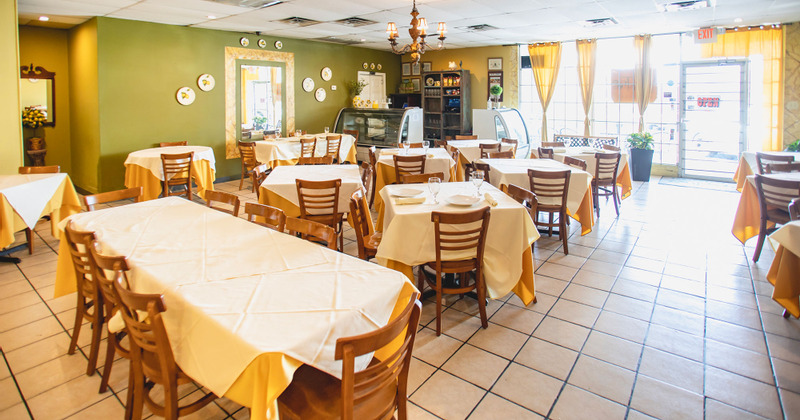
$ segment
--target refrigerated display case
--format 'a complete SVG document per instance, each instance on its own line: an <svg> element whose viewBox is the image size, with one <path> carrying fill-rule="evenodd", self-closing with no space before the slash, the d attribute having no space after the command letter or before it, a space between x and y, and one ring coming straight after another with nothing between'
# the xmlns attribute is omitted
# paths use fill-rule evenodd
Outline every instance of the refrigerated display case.
<svg viewBox="0 0 800 420"><path fill-rule="evenodd" d="M379 148L397 147L397 144L407 140L411 142L421 142L423 136L422 109L414 107L403 109L374 109L344 108L340 110L336 120L334 131L341 134L344 129L359 131L357 147L359 160L365 160L367 156L367 149L373 145Z"/></svg>
<svg viewBox="0 0 800 420"><path fill-rule="evenodd" d="M503 138L518 139L517 158L527 158L530 152L531 137L521 113L515 108L500 108L498 109L473 109L473 134L478 136L479 139L488 139L499 140Z"/></svg>

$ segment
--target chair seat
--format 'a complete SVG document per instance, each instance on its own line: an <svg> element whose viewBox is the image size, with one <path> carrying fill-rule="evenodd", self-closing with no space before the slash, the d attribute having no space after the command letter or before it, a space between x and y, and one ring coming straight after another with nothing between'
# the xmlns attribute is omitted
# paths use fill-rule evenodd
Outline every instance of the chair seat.
<svg viewBox="0 0 800 420"><path fill-rule="evenodd" d="M767 220L780 224L784 224L788 223L791 219L788 211L778 208L767 209Z"/></svg>
<svg viewBox="0 0 800 420"><path fill-rule="evenodd" d="M560 212L561 208L561 204L548 204L547 202L543 203L544 202L540 201L539 202L537 210L543 212Z"/></svg>
<svg viewBox="0 0 800 420"><path fill-rule="evenodd" d="M377 232L375 233L364 237L365 247L368 249L377 251L378 246L379 246L382 239L382 232Z"/></svg>

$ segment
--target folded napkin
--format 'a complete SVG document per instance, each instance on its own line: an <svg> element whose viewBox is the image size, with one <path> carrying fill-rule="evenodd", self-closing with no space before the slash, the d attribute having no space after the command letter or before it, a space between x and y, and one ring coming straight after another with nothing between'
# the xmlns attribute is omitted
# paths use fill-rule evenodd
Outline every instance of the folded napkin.
<svg viewBox="0 0 800 420"><path fill-rule="evenodd" d="M497 206L498 204L498 203L489 193L485 193L484 196L485 200L493 207Z"/></svg>
<svg viewBox="0 0 800 420"><path fill-rule="evenodd" d="M421 204L425 202L426 198L426 197L422 196L424 197L413 197L397 198L395 202L398 205L402 205Z"/></svg>
<svg viewBox="0 0 800 420"><path fill-rule="evenodd" d="M385 149L380 152L381 155L395 155L399 154L400 151L395 149L394 150L390 149Z"/></svg>

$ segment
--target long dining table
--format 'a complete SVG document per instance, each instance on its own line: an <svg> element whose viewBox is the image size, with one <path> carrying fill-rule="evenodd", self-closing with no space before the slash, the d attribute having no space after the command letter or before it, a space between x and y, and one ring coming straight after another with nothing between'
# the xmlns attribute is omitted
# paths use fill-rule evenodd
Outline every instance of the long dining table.
<svg viewBox="0 0 800 420"><path fill-rule="evenodd" d="M277 418L277 397L291 382L294 371L305 363L341 377L341 363L334 360L335 343L338 338L366 333L387 324L390 319L400 313L416 288L403 274L249 222L178 197L170 197L75 215L68 219L78 231L95 231L104 254L127 256L130 270L128 274L132 291L163 294L167 309L163 316L176 363L192 378L213 392L250 408L252 419ZM76 284L66 240L61 238L55 288L56 297L74 292ZM372 357L357 358L357 370L366 366ZM388 348L377 351L375 356L380 358L394 349Z"/></svg>
<svg viewBox="0 0 800 420"><path fill-rule="evenodd" d="M158 198L162 191L162 183L164 177L161 154L177 154L194 152L192 164L192 176L197 188L197 194L205 200L205 190L214 190L215 170L215 156L211 147L203 146L170 146L145 149L133 152L128 155L124 163L126 170L124 183L127 188L143 187L142 200L149 200Z"/></svg>
<svg viewBox="0 0 800 420"><path fill-rule="evenodd" d="M256 158L257 161L263 164L267 164L271 169L280 166L294 165L297 163L301 153L300 139L304 137L309 138L315 137L317 139L315 151L315 156L324 156L327 151L327 135L334 135L338 133L321 133L317 134L305 135L299 137L295 136L260 140L254 141ZM357 152L355 139L352 135L342 134L338 159L340 162L357 163Z"/></svg>

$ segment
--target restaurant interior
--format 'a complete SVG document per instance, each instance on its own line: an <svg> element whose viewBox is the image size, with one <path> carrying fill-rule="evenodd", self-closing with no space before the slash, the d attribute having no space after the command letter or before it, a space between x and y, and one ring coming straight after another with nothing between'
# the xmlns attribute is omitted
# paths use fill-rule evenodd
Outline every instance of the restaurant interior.
<svg viewBox="0 0 800 420"><path fill-rule="evenodd" d="M12 0L0 2L0 385L0 419L188 418L637 419L800 419L800 24L799 0L569 0L553 3L536 0Z"/></svg>

